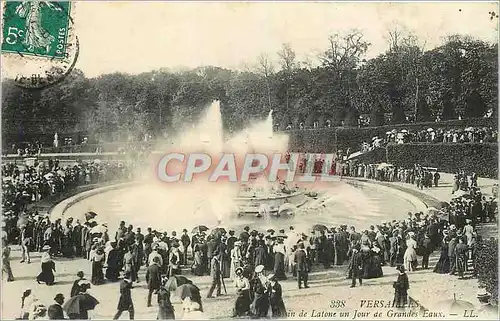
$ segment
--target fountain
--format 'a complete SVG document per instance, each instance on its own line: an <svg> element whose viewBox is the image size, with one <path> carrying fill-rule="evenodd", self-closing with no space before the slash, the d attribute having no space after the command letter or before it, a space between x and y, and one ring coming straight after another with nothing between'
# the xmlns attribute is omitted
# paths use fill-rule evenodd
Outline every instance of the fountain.
<svg viewBox="0 0 500 321"><path fill-rule="evenodd" d="M224 135L219 101L214 101L197 124L186 129L179 136L175 145L176 150L185 154L199 152L209 153L212 157L212 164L218 164L216 160L222 152L235 154L236 164L242 164L247 153L262 153L269 156L275 153L283 154L287 152L288 142L288 136L273 133L273 126L272 109L265 120L253 123L244 130L224 139ZM262 175L254 175L247 184L232 183L226 182L210 183L202 179L191 182L185 191L191 194L196 190L200 190L201 199L196 201L197 206L193 211L197 211L201 208L206 208L216 216L218 221L225 221L229 216L251 214L258 214L263 205L269 208L271 214L277 213L280 206L287 202L296 203L302 202L304 197L300 191L289 191L283 192L284 186L277 182L271 183Z"/></svg>

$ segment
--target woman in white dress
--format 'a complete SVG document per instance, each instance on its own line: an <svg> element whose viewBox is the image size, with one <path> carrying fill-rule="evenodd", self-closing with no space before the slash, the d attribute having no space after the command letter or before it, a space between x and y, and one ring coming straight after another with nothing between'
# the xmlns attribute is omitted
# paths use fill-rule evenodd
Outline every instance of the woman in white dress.
<svg viewBox="0 0 500 321"><path fill-rule="evenodd" d="M404 266L407 271L415 271L418 264L417 261L417 256L416 252L417 244L413 237L415 237L414 232L409 232L408 235L406 243L407 247L407 248L404 254L403 261Z"/></svg>
<svg viewBox="0 0 500 321"><path fill-rule="evenodd" d="M470 246L471 246L472 239L474 234L474 227L470 225L472 221L470 219L466 219L466 224L463 229L463 234L466 236L467 240L467 245Z"/></svg>
<svg viewBox="0 0 500 321"><path fill-rule="evenodd" d="M234 247L231 251L230 256L231 261L230 270L230 279L235 280L237 276L235 272L238 267L241 267L242 261L241 245L241 241L237 241L234 243Z"/></svg>
<svg viewBox="0 0 500 321"><path fill-rule="evenodd" d="M236 280L235 278L234 283L237 293L237 297L233 311L233 317L239 317L247 315L250 311L251 298L250 295L250 283L248 279L243 275L243 267L238 267L235 272L236 274Z"/></svg>

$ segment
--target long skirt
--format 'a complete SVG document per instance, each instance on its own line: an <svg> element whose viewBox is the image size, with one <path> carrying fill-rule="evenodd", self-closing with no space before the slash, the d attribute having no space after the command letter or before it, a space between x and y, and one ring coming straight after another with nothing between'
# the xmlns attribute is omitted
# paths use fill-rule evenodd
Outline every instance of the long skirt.
<svg viewBox="0 0 500 321"><path fill-rule="evenodd" d="M54 266L55 265L53 261L48 261L50 262L45 262L41 264L42 271L37 277L37 281L40 282L44 282L48 285L52 285L54 282L54 276L53 272Z"/></svg>
<svg viewBox="0 0 500 321"><path fill-rule="evenodd" d="M222 267L221 271L222 275L223 278L227 278L230 277L230 268L231 270L230 262L229 258L224 258L221 263L222 263Z"/></svg>
<svg viewBox="0 0 500 321"><path fill-rule="evenodd" d="M92 270L91 283L95 285L103 284L104 283L104 279L103 268L102 262L92 262Z"/></svg>
<svg viewBox="0 0 500 321"><path fill-rule="evenodd" d="M267 317L269 308L269 297L265 294L256 293L253 301L251 305L251 311L254 317L259 317L263 318Z"/></svg>
<svg viewBox="0 0 500 321"><path fill-rule="evenodd" d="M119 267L116 265L108 265L107 269L106 270L106 278L109 280L114 282L118 280L119 276Z"/></svg>
<svg viewBox="0 0 500 321"><path fill-rule="evenodd" d="M274 273L277 280L286 280L285 269L284 261L285 257L285 255L279 252L275 252L274 266L273 273Z"/></svg>
<svg viewBox="0 0 500 321"><path fill-rule="evenodd" d="M250 311L250 306L251 302L250 295L250 291L248 290L244 290L239 293L235 303L234 312L234 316L243 316L247 315Z"/></svg>
<svg viewBox="0 0 500 321"><path fill-rule="evenodd" d="M273 300L271 300L270 305L271 305L272 317L275 318L279 318L281 319L286 317L286 310L285 305L282 298L279 299L275 301Z"/></svg>
<svg viewBox="0 0 500 321"><path fill-rule="evenodd" d="M398 290L399 291L395 291L393 303L393 307L402 308L407 304L408 300L408 296L407 291L402 292Z"/></svg>
<svg viewBox="0 0 500 321"><path fill-rule="evenodd" d="M433 273L444 274L448 274L450 271L450 262L447 253L442 252L440 258L435 267L433 271L435 272Z"/></svg>

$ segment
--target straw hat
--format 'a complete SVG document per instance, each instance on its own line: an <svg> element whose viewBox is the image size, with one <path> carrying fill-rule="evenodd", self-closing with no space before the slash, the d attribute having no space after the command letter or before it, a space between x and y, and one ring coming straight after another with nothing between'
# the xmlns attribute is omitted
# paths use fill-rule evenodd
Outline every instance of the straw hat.
<svg viewBox="0 0 500 321"><path fill-rule="evenodd" d="M42 251L47 251L51 249L51 246L49 245L44 245L42 249Z"/></svg>
<svg viewBox="0 0 500 321"><path fill-rule="evenodd" d="M256 273L260 273L264 270L264 266L263 265L259 265L255 267L255 271Z"/></svg>
<svg viewBox="0 0 500 321"><path fill-rule="evenodd" d="M238 275L242 273L243 273L243 268L241 267L237 267L235 270L235 274Z"/></svg>

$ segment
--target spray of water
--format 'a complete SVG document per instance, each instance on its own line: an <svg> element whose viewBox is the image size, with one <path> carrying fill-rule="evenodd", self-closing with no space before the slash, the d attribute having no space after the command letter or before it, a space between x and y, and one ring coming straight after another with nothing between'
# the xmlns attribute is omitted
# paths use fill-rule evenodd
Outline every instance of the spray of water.
<svg viewBox="0 0 500 321"><path fill-rule="evenodd" d="M273 153L285 153L288 146L288 136L273 134L272 109L265 120L253 122L244 130L226 139L223 131L222 120L219 101L213 101L197 124L189 124L169 141L165 142L161 145L165 153L174 151L186 154L198 152L204 152L214 156L224 152L236 154L236 158L243 159L247 153L264 153L269 155ZM161 207L160 213L173 213L195 218L199 222L207 222L207 224L216 225L227 223L238 211L238 207L234 199L239 196L241 186L236 183L211 183L204 179L194 180L193 182L185 183L173 183L168 185L168 195L169 201L155 205ZM256 180L259 190L264 191L260 193L259 197L267 197L272 186L261 176Z"/></svg>

